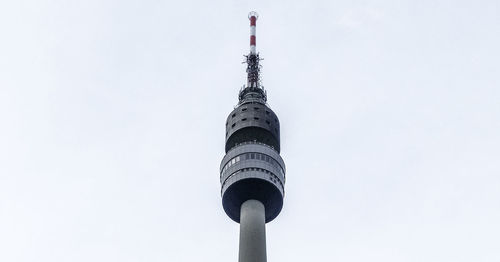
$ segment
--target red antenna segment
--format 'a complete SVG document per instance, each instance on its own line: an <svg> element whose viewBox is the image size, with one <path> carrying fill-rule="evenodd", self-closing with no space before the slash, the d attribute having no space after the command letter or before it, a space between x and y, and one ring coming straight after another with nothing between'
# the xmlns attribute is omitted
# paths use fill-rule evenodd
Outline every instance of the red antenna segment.
<svg viewBox="0 0 500 262"><path fill-rule="evenodd" d="M256 54L256 23L258 16L258 14L254 11L253 11L249 13L248 17L250 21L250 53L252 54Z"/></svg>

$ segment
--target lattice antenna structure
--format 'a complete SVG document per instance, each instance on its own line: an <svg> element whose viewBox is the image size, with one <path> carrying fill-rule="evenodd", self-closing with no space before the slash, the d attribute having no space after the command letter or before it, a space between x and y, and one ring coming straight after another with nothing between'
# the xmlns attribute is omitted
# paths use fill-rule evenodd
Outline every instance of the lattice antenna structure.
<svg viewBox="0 0 500 262"><path fill-rule="evenodd" d="M247 83L246 87L241 90L239 96L240 104L247 101L260 101L265 103L267 100L267 96L265 91L261 85L260 76L260 71L261 67L260 62L261 59L259 55L256 50L256 22L258 18L258 14L255 12L250 12L248 16L250 23L250 50L249 54L245 56L246 58L247 70L246 68L247 76Z"/></svg>

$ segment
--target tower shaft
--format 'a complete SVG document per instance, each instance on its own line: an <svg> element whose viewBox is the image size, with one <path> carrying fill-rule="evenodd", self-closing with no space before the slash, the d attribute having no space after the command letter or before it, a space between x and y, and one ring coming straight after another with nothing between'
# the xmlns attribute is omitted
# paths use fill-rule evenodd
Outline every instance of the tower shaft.
<svg viewBox="0 0 500 262"><path fill-rule="evenodd" d="M265 221L265 207L260 201L251 199L244 202L241 207L240 228L239 258L239 262L267 262L266 253Z"/></svg>

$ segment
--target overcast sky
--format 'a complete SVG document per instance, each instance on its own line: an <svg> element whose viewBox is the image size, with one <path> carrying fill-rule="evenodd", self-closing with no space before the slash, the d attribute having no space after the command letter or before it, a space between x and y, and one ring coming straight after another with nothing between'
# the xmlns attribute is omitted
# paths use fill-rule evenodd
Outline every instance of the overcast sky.
<svg viewBox="0 0 500 262"><path fill-rule="evenodd" d="M221 205L218 165L224 154L225 119L236 104L238 91L245 82L244 54L248 53L249 31L248 11L255 10L261 14L257 23L257 48L263 58L262 81L268 92L269 105L281 119L282 156L288 166L285 205L279 217L267 225L268 261L411 262L461 262L500 261L500 1L162 1L158 0L128 1L43 1L0 0L0 262L74 262L237 261L239 226L226 216Z"/></svg>

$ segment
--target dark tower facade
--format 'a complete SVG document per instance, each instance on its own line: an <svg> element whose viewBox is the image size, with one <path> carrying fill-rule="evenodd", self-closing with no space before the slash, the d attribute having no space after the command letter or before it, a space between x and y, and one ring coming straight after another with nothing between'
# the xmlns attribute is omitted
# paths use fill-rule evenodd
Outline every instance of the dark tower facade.
<svg viewBox="0 0 500 262"><path fill-rule="evenodd" d="M276 114L270 108L267 103L267 94L260 82L260 58L255 49L256 40L255 30L257 15L254 11L249 14L251 32L250 41L250 53L246 56L247 72L247 85L240 90L238 97L239 101L235 109L228 116L225 124L226 128L225 139L225 155L220 165L220 176L222 200L223 207L227 215L233 220L241 224L240 239L240 261L265 261L265 230L264 225L277 217L281 210L283 205L285 178L285 165L283 160L280 156L280 123ZM262 231L263 236L263 243L257 243L249 238L256 239L250 235ZM263 248L264 253L259 255L255 249ZM246 207L251 201L254 207Z"/></svg>

